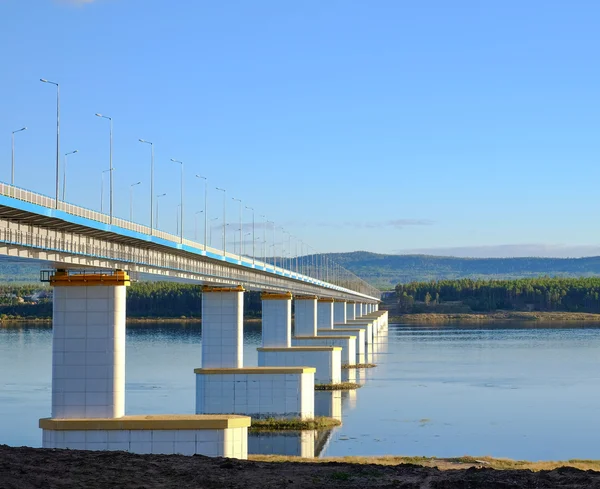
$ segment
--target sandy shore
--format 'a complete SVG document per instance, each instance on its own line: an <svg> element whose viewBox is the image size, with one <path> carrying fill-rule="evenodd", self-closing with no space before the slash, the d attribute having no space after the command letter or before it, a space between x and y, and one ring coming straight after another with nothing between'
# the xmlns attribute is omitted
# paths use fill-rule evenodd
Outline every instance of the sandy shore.
<svg viewBox="0 0 600 489"><path fill-rule="evenodd" d="M567 467L546 471L533 472L529 470L498 470L474 467L446 470L409 464L399 465L380 465L337 463L314 463L247 461L219 458L128 454L124 452L95 452L8 447L0 444L0 489L58 488L63 489L76 487L90 489L123 488L141 489L166 488L262 488L406 488L450 489L537 488L600 488L600 472L586 471Z"/></svg>
<svg viewBox="0 0 600 489"><path fill-rule="evenodd" d="M595 322L600 323L600 314L559 312L531 312L509 311L498 311L487 313L427 313L405 314L394 314L390 313L389 323L428 323L459 322L482 322L491 321L495 322L508 321L558 322L556 323L571 322Z"/></svg>

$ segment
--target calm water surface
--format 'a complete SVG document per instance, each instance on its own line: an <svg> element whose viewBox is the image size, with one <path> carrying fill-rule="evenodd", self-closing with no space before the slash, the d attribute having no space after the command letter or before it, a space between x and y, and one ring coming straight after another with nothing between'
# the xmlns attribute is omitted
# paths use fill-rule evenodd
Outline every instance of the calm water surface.
<svg viewBox="0 0 600 489"><path fill-rule="evenodd" d="M390 325L388 335L370 352L379 367L358 372L358 380L365 383L363 389L331 399L320 399L321 408L341 412L343 425L335 429L323 444L322 456L399 454L434 456L486 455L537 460L579 458L600 459L600 445L597 441L600 425L600 325L580 327L540 327L511 323L483 328L464 325L425 327ZM127 328L127 382L126 411L130 414L171 413L194 413L195 381L193 369L200 366L201 330L196 326L159 323ZM23 325L0 328L0 444L41 446L41 431L37 428L38 419L50 415L51 331L47 326ZM245 365L251 366L257 363L256 347L260 344L260 326L248 324L245 329Z"/></svg>

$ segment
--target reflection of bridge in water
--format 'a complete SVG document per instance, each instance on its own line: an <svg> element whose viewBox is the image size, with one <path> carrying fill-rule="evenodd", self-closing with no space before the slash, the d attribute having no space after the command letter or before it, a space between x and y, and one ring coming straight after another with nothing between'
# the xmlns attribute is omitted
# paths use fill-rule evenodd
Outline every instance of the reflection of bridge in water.
<svg viewBox="0 0 600 489"><path fill-rule="evenodd" d="M319 457L325 449L331 438L333 430L329 429L327 430L312 430L281 432L274 432L250 433L248 439L248 453L253 454L295 456L306 458L312 458Z"/></svg>
<svg viewBox="0 0 600 489"><path fill-rule="evenodd" d="M254 454L293 456L308 458L320 457L326 449L335 431L344 428L340 426L332 429L324 430L312 430L281 432L258 432L249 434L248 443L248 454ZM315 391L315 416L321 416L330 417L342 421L344 409L352 410L357 408L357 401L360 394L360 389L351 389L347 390L327 391ZM363 384L367 381L367 372L371 369L343 369L343 380ZM381 336L370 346L368 360L372 363L377 363L379 353L385 352L385 338Z"/></svg>

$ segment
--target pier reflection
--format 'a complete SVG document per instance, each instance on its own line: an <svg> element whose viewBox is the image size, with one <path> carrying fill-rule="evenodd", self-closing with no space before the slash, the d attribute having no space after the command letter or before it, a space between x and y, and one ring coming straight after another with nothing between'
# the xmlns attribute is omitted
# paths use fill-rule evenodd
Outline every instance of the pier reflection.
<svg viewBox="0 0 600 489"><path fill-rule="evenodd" d="M317 439L317 430L306 430L304 431L276 432L266 432L248 433L248 454L260 454L294 456L309 458L315 458L315 443Z"/></svg>
<svg viewBox="0 0 600 489"><path fill-rule="evenodd" d="M352 409L356 408L357 398L357 389L353 389L341 392L342 396L342 410L348 409Z"/></svg>
<svg viewBox="0 0 600 489"><path fill-rule="evenodd" d="M342 421L342 391L315 391L315 416L319 416L330 417Z"/></svg>

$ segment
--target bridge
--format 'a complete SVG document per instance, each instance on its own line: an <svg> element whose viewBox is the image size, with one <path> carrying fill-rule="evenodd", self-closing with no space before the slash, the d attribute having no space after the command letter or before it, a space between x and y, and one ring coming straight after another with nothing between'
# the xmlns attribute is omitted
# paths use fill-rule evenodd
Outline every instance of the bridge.
<svg viewBox="0 0 600 489"><path fill-rule="evenodd" d="M30 259L46 262L56 268L87 268L113 270L118 269L127 270L132 277L183 280L212 285L242 285L250 290L279 290L299 293L324 295L340 299L357 300L373 304L379 301L380 292L351 272L335 264L315 263L315 257L296 257L294 270L278 266L276 256L268 263L257 258L223 251L163 231L81 207L4 183L0 183L0 255Z"/></svg>
<svg viewBox="0 0 600 489"><path fill-rule="evenodd" d="M0 256L36 261L49 269L41 272L41 279L53 285L52 417L40 420L44 448L123 449L138 453L178 453L247 458L247 429L251 418L274 417L310 419L315 416L315 386L321 384L330 389L342 384L342 366L352 370L365 361L365 350L387 329L387 312L378 310L380 292L345 268L313 256L261 257L231 253L156 229L72 204L0 182ZM125 289L133 279L188 281L202 286L202 345L201 368L196 368L196 415L125 416ZM258 367L243 367L243 296L246 290L262 291L262 345L258 350ZM292 300L294 304L294 332L292 336Z"/></svg>

